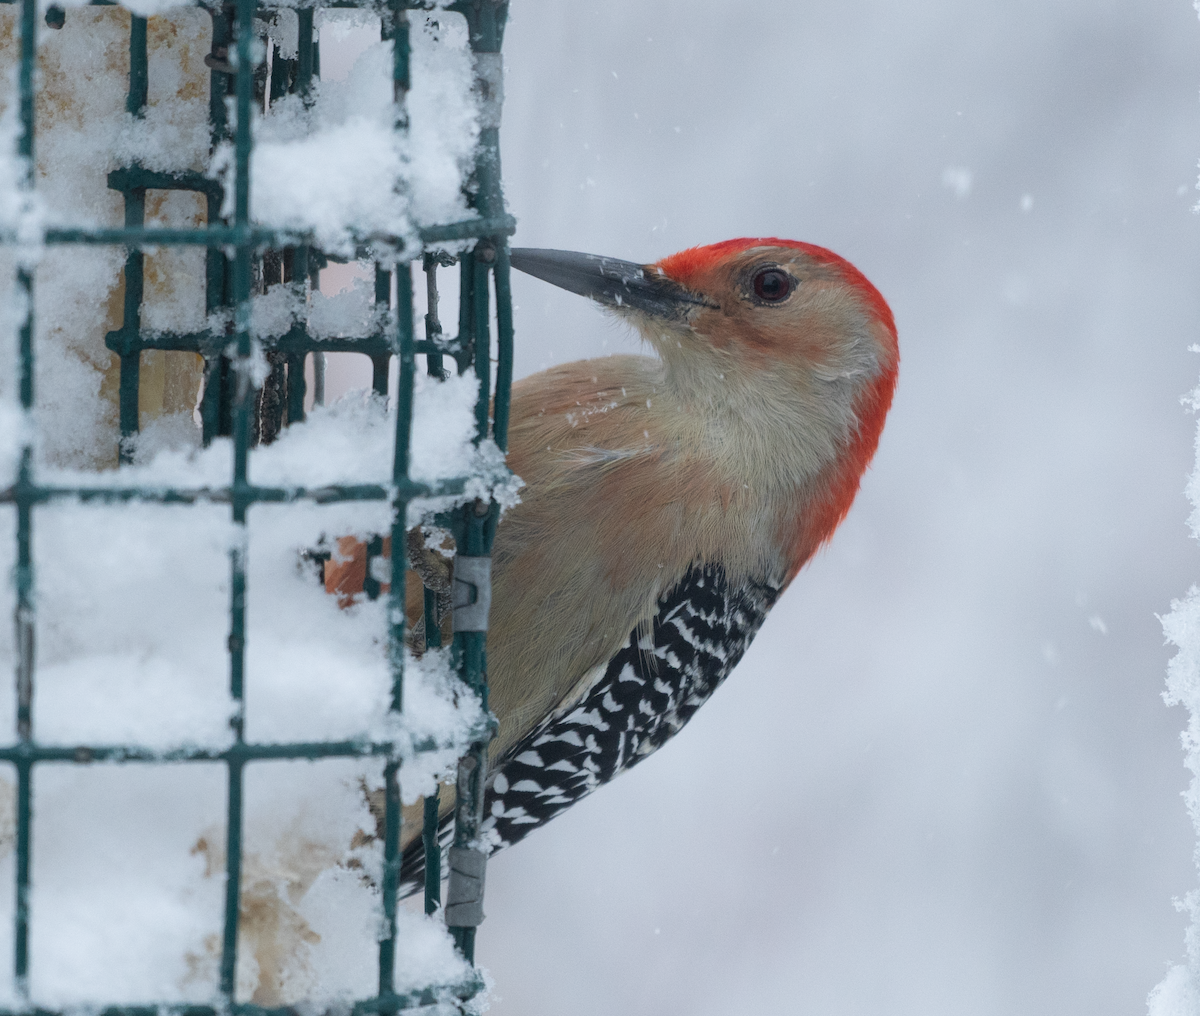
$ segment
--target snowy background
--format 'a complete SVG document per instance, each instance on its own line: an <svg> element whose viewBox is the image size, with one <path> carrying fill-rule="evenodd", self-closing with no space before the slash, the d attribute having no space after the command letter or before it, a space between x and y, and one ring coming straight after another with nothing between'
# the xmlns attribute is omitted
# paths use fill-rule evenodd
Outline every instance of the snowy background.
<svg viewBox="0 0 1200 1016"><path fill-rule="evenodd" d="M891 301L901 334L899 393L874 467L845 526L781 601L739 670L683 734L650 760L491 863L479 955L498 980L496 1016L781 1013L859 1014L1133 1014L1183 950L1184 917L1171 904L1196 883L1178 737L1186 715L1161 703L1168 651L1157 617L1200 576L1200 554L1184 526L1194 424L1178 401L1196 382L1200 218L1191 213L1200 145L1200 25L1188 0L1141 3L763 0L747 6L701 0L517 1L506 38L505 177L519 245L565 247L643 261L729 236L773 234L827 245L855 262ZM515 279L518 373L636 345L585 302L520 275Z"/></svg>
<svg viewBox="0 0 1200 1016"><path fill-rule="evenodd" d="M1200 554L1184 528L1193 425L1178 399L1195 385L1200 221L1191 211L1200 145L1200 25L1186 0L1141 5L1059 0L913 4L768 0L745 6L699 0L516 1L506 43L505 175L519 245L561 247L642 260L737 235L777 235L825 244L854 261L892 302L902 338L901 388L875 464L847 524L780 602L741 668L684 733L651 759L492 863L478 957L498 981L497 1016L725 1016L732 1013L1141 1014L1147 993L1182 956L1184 919L1170 903L1196 883L1178 737L1185 715L1161 703L1168 651L1156 618L1200 576ZM637 346L587 303L522 276L515 278L518 372ZM74 873L78 883L41 879L65 892L105 884L65 848L41 869ZM199 772L197 795L219 801L219 783ZM339 73L332 46L321 61L329 81Z"/></svg>

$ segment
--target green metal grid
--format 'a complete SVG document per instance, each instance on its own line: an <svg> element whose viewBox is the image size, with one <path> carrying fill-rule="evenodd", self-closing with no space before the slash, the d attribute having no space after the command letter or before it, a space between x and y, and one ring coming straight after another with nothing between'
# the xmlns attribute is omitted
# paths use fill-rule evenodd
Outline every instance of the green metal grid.
<svg viewBox="0 0 1200 1016"><path fill-rule="evenodd" d="M352 741L253 745L244 740L247 512L255 503L388 501L392 509L388 650L392 679L391 710L402 711L405 631L405 514L410 499L463 491L467 477L432 486L411 481L408 471L416 353L425 354L430 375L442 376L443 356L452 356L460 373L473 367L480 382L476 442L490 436L505 449L512 370L512 323L507 240L515 224L504 212L499 166L498 97L485 73L475 84L483 94L484 121L468 198L475 217L420 230L422 245L475 238L476 244L460 257L459 336L444 340L437 317L436 272L446 257L427 253L423 261L431 296L425 341L414 340L410 260L421 252L405 250L402 237L360 236L360 253L393 252L376 262L376 300L386 306L396 274L395 330L331 341L314 339L302 322L267 348L285 365L287 422L304 418L304 357L308 352L353 351L372 357L375 390L386 392L389 357L400 360L392 484L334 485L318 488L258 486L247 474L253 427L264 413L251 380L250 298L255 274L275 259L300 286L325 256L304 236L255 227L250 218L251 111L255 84L253 45L257 0L212 4L213 56L236 49L236 69L217 59L210 77L210 121L213 144L232 138L235 154L233 221L218 220L224 194L217 183L194 173L164 174L129 165L109 174L108 186L124 195L124 228L54 228L44 232L46 244L108 244L126 247L124 324L105 338L120 360L121 461L128 460L128 439L138 431L139 354L146 349L194 351L205 357L205 391L201 406L204 440L229 434L235 449L232 482L223 487L62 486L37 482L31 443L22 450L16 484L0 491L0 503L13 503L17 512L16 629L17 742L0 753L17 770L15 972L17 992L28 1000L33 771L39 762L224 762L228 772L226 886L218 1004L212 1005L89 1005L106 1016L155 1016L168 1010L186 1016L263 1016L294 1012L235 1001L245 765L262 760L376 757L385 761L385 828L382 900L386 934L379 945L377 994L353 1003L353 1013L396 1012L451 998L468 1000L483 987L480 978L399 995L394 989L400 826L399 762L394 744ZM234 743L222 751L183 746L162 751L133 745L48 746L37 742L33 728L35 600L32 537L34 507L67 498L88 502L228 503L243 539L232 552L229 651ZM145 246L197 245L206 247L206 309L233 308L231 331L146 336L140 331ZM408 11L435 9L420 0L337 0L315 6L367 8L380 14L383 38L393 41L397 130L405 130L404 99L409 86ZM25 167L24 188L33 189L37 0L0 0L20 3L19 113L23 129L17 147ZM508 4L503 0L458 0L442 8L465 16L477 66L497 68ZM482 729L461 766L454 845L464 847L478 837L489 728ZM207 198L207 226L187 229L144 226L145 191L163 189L199 192ZM318 56L313 30L314 6L298 8L300 52L295 61L276 60L270 94L309 94ZM476 502L453 511L448 518L460 556L488 557L499 513L496 504ZM19 397L27 415L34 409L34 271L24 264L16 273L28 309L19 333ZM457 631L451 656L461 676L487 706L485 632ZM132 15L128 112L143 116L149 89L146 19ZM437 908L440 879L436 797L426 805L427 913ZM497 330L497 370L492 419L490 293L494 286ZM451 928L460 951L473 964L475 927ZM52 7L44 19L53 29L64 25L65 11ZM234 96L237 114L231 138L225 96ZM0 1010L0 1016L46 1011L31 1006ZM428 625L431 646L441 642L435 626Z"/></svg>

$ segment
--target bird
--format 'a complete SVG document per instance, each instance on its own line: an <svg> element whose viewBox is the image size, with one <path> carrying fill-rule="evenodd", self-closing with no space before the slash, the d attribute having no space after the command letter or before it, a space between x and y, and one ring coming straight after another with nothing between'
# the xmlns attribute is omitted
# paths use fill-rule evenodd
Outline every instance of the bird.
<svg viewBox="0 0 1200 1016"><path fill-rule="evenodd" d="M588 794L647 757L681 729L735 667L781 594L846 516L878 445L896 385L900 357L894 316L882 295L853 264L819 245L761 236L693 247L649 264L560 250L512 249L511 267L601 304L640 333L654 355L618 355L558 365L512 384L508 464L525 483L520 502L501 517L492 551L492 598L487 642L489 700L499 725L489 750L482 834L492 850L513 845ZM405 835L400 879L407 893L424 884L420 820ZM439 840L449 844L453 793L441 798Z"/></svg>

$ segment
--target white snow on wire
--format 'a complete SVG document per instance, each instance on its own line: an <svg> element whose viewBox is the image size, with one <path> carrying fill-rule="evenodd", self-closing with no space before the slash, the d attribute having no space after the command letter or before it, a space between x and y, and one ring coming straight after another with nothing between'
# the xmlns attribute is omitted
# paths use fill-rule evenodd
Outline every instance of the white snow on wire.
<svg viewBox="0 0 1200 1016"><path fill-rule="evenodd" d="M363 279L355 277L349 287L330 296L316 290L306 293L301 285L293 283L271 285L266 292L252 295L250 299L251 310L250 331L255 338L270 339L284 336L298 323L306 323L309 334L316 339L343 338L360 338L388 327L394 332L394 323L390 323L374 302L374 287ZM226 330L234 318L230 309L223 309L209 316L207 324L210 331L218 332Z"/></svg>
<svg viewBox="0 0 1200 1016"><path fill-rule="evenodd" d="M354 236L382 235L413 239L418 226L468 217L462 186L479 135L465 22L456 15L439 13L437 19L416 18L411 31L411 86L406 103L409 132L397 133L392 80L392 49L390 43L378 42L360 55L344 81L317 81L308 107L297 95L281 99L255 121L250 200L254 220L282 230L312 231L321 247L350 254L354 248ZM210 170L226 184L226 215L232 211L232 147L226 144L217 151ZM336 14L324 14L333 31Z"/></svg>
<svg viewBox="0 0 1200 1016"><path fill-rule="evenodd" d="M363 279L355 277L349 287L331 296L314 291L308 313L309 331L318 339L361 336L380 328L375 308L373 286Z"/></svg>
<svg viewBox="0 0 1200 1016"><path fill-rule="evenodd" d="M396 408L376 394L354 390L330 407L315 407L304 422L287 427L273 444L252 450L249 471L252 481L266 485L313 488L337 484L390 484L392 475ZM437 381L418 373L415 384L409 474L412 479L435 486L456 478L470 478L466 491L454 500L493 495L505 508L515 504L520 481L508 475L502 452L489 439L477 446L472 442L475 425L474 411L478 382L472 373ZM233 448L227 439L216 440L207 449L199 449L182 421L169 420L157 431L146 429L133 444L136 459L146 463L103 473L48 469L44 477L57 483L123 487L137 484L157 488L168 486L219 487L230 482ZM429 509L429 499L418 499L409 518L414 525ZM438 499L438 511L447 503Z"/></svg>

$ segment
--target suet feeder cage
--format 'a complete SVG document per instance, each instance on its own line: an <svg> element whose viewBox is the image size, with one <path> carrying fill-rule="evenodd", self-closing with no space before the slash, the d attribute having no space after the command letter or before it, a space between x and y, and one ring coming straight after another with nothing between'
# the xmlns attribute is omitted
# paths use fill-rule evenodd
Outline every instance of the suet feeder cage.
<svg viewBox="0 0 1200 1016"><path fill-rule="evenodd" d="M123 226L27 219L3 235L16 275L16 400L22 427L12 478L0 478L0 502L15 515L15 733L0 749L15 773L15 921L12 960L16 1002L0 1016L49 1008L30 993L31 940L39 846L31 836L40 770L48 765L209 763L223 766L226 782L223 918L217 995L205 1004L128 1004L95 997L87 1008L114 1016L146 1016L175 1009L190 1016L284 1012L237 997L246 770L266 760L379 759L384 778L377 991L347 1004L354 1014L392 1013L433 1004L462 1006L482 989L481 978L398 991L394 974L406 944L397 927L404 764L394 743L358 739L285 743L245 736L247 690L257 678L247 659L247 519L258 507L372 501L390 506L391 530L368 543L368 556L390 556L390 576L407 576L406 514L412 501L433 496L459 498L438 520L455 536L458 603L450 658L462 679L486 705L485 643L490 548L499 510L494 500L465 498L472 476L428 484L411 478L410 446L416 373L423 368L432 378L473 373L478 380L474 438L505 448L512 364L512 327L507 238L515 225L504 209L499 168L500 51L508 4L494 0L459 0L448 4L346 0L274 6L254 0L233 0L190 9L203 19L208 153L228 152L227 171L163 171L131 161L107 172L107 186L123 203ZM37 597L39 565L33 539L41 508L53 504L124 505L138 502L180 506L225 505L241 537L228 556L228 692L233 705L228 746L48 743L38 737ZM413 221L405 235L351 235L353 250L330 250L315 232L263 223L253 205L270 196L271 181L254 178L254 116L279 101L307 104L320 71L320 17L331 8L353 8L377 18L383 42L390 42L395 132L409 130L410 34L415 18L449 14L466 19L479 135L462 191L466 213L455 221ZM39 466L35 383L39 355L36 321L41 308L67 280L51 278L38 267L43 254L89 249L123 251L123 275L103 343L120 362L113 400L120 429L110 453L114 470L61 482ZM392 357L398 362L390 483L313 485L255 481L253 448L270 443L323 396L324 355L332 352L364 354L371 359L374 391L387 396ZM121 482L134 458L150 386L174 384L202 391L194 411L204 446L225 438L232 446L232 472L225 484ZM107 0L70 8L11 2L12 114L20 181L15 191L27 210L37 199L40 91L52 85L40 64L39 37L88 20ZM330 259L355 260L373 272L374 311L362 335L319 336L301 312L283 334L258 340L251 328L252 298L280 285L299 295L302 307ZM473 969L475 929L482 918L483 853L477 848L489 727L482 723L460 764L446 919L457 948ZM187 252L201 266L205 327L190 331L146 326L145 299L151 285L170 286L171 252ZM162 82L156 80L155 39L165 15L148 8L117 13L127 31L126 112L141 121ZM384 585L369 568L365 591L387 598L386 646L393 713L403 712L407 580ZM444 844L437 843L437 796L425 802L426 913L439 911ZM457 336L440 333L436 275L456 264L459 283ZM197 204L194 219L183 225L154 224L147 211L169 193L184 192ZM422 339L414 330L413 265L423 272L429 305ZM163 377L162 354L184 354L196 377ZM423 631L430 645L439 645L442 628L430 618ZM437 608L437 592L425 589L426 615ZM271 30L287 19L292 45ZM149 277L150 259L162 257L155 279Z"/></svg>

